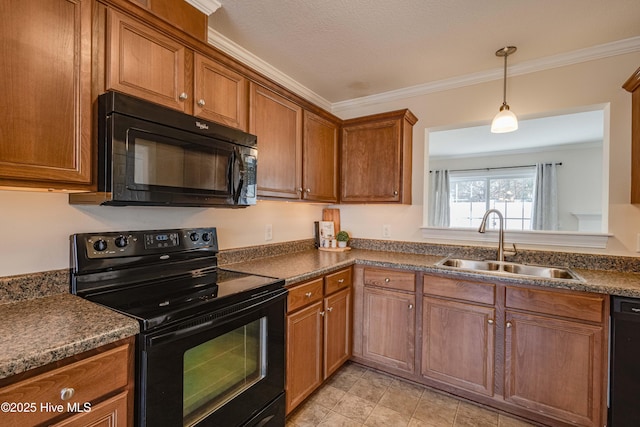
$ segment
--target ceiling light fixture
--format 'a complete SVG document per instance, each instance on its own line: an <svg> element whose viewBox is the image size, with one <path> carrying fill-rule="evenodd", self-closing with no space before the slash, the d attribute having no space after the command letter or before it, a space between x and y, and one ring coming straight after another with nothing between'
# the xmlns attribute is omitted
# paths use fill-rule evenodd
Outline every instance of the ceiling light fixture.
<svg viewBox="0 0 640 427"><path fill-rule="evenodd" d="M500 57L504 57L504 72L503 95L503 102L499 111L492 121L491 130L492 133L505 133L514 131L518 129L518 123L516 115L511 111L509 106L506 101L507 73L507 57L516 52L517 48L514 46L507 46L496 51L496 56Z"/></svg>

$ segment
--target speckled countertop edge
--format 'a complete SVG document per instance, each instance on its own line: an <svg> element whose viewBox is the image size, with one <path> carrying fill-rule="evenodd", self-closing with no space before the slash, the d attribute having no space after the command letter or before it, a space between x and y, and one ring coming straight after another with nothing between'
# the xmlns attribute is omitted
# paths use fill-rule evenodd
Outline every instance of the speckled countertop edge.
<svg viewBox="0 0 640 427"><path fill-rule="evenodd" d="M70 294L54 295L6 304L0 304L0 334L2 338L0 349L0 379L34 368L42 366L127 337L135 335L139 332L139 326L136 320L123 315Z"/></svg>
<svg viewBox="0 0 640 427"><path fill-rule="evenodd" d="M338 253L310 250L221 266L222 268L249 273L286 279L286 285L291 285L355 264L411 270L434 274L443 274L453 277L479 281L499 281L516 285L534 285L542 287L592 292L605 294L640 298L640 273L599 270L573 269L584 281L516 276L456 270L435 265L445 256L367 250L363 249L354 249L350 251Z"/></svg>

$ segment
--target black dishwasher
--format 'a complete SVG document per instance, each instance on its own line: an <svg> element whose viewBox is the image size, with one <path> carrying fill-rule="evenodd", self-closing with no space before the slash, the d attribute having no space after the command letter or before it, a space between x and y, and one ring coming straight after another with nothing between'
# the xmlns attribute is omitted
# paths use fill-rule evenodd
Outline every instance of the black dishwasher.
<svg viewBox="0 0 640 427"><path fill-rule="evenodd" d="M637 427L640 423L640 299L621 297L613 297L611 315L612 319L611 332L611 351L610 394L609 427Z"/></svg>

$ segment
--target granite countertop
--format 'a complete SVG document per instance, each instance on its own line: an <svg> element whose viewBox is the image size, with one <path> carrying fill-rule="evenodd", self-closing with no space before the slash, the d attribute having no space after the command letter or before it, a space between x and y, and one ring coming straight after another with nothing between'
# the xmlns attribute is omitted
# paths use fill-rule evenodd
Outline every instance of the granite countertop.
<svg viewBox="0 0 640 427"><path fill-rule="evenodd" d="M136 320L62 291L62 286L54 294L0 304L0 328L3 344L0 348L0 379L37 367L137 334L140 326ZM221 268L248 273L285 279L286 285L291 285L356 264L404 269L486 282L498 279L497 275L464 271L455 271L434 265L444 256L362 249L355 249L344 252L329 252L310 249L275 256L255 258L247 261L221 264ZM579 282L556 279L544 279L527 277L499 276L500 281L513 284L531 284L543 287L569 289L640 298L640 273L609 270L572 269L585 280ZM7 281L5 293L21 294L28 281L28 277ZM68 283L54 275L57 282Z"/></svg>
<svg viewBox="0 0 640 427"><path fill-rule="evenodd" d="M456 271L435 265L444 256L367 250L363 249L355 249L345 252L329 252L310 250L233 264L222 265L222 268L248 273L281 278L285 279L287 285L291 285L355 264L404 269L439 274L446 274L450 276L479 281L490 281L498 279L515 285L522 284L553 288L566 289L640 298L640 273L602 270L572 269L584 280L579 282L560 279L550 279L504 275L499 276L489 273L462 271Z"/></svg>
<svg viewBox="0 0 640 427"><path fill-rule="evenodd" d="M54 295L14 302L0 305L0 334L2 341L0 348L0 379L37 367L69 357L139 333L138 321L70 294L63 293Z"/></svg>

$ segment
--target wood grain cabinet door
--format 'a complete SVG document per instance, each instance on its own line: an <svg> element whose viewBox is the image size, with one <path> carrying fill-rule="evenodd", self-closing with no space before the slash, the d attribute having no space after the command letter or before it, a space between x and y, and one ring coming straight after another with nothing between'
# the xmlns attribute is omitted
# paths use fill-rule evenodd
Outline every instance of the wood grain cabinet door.
<svg viewBox="0 0 640 427"><path fill-rule="evenodd" d="M323 382L323 366L322 362L323 352L323 302L319 301L297 312L287 316L287 351L286 370L287 374L286 381L286 405L288 413L314 391Z"/></svg>
<svg viewBox="0 0 640 427"><path fill-rule="evenodd" d="M303 188L302 199L310 201L335 203L338 199L338 126L334 123L308 111L304 111L303 132Z"/></svg>
<svg viewBox="0 0 640 427"><path fill-rule="evenodd" d="M437 298L423 297L422 359L421 368L422 376L489 396L493 396L495 327L495 308L457 302Z"/></svg>
<svg viewBox="0 0 640 427"><path fill-rule="evenodd" d="M252 82L250 86L250 117L249 132L257 136L259 156L257 178L259 196L292 199L300 199L301 195L302 135L302 108L294 103L274 92Z"/></svg>
<svg viewBox="0 0 640 427"><path fill-rule="evenodd" d="M605 362L602 355L602 349L604 333L602 327L573 321L506 311L505 351L505 399L515 404L553 417L575 425L596 427L600 425L603 410L602 405L601 382L604 377Z"/></svg>
<svg viewBox="0 0 640 427"><path fill-rule="evenodd" d="M364 299L363 308L362 357L409 373L413 373L415 364L415 295L401 292L365 287L363 294Z"/></svg>
<svg viewBox="0 0 640 427"><path fill-rule="evenodd" d="M243 76L196 52L195 57L194 115L246 131L248 127L248 80Z"/></svg>
<svg viewBox="0 0 640 427"><path fill-rule="evenodd" d="M324 331L324 378L326 379L351 357L351 288L346 288L325 298L324 316L325 320Z"/></svg>
<svg viewBox="0 0 640 427"><path fill-rule="evenodd" d="M3 0L0 4L1 23L0 28L0 93L0 181L0 185L11 185L59 188L84 188L77 184L91 184L91 26L92 2L88 0Z"/></svg>
<svg viewBox="0 0 640 427"><path fill-rule="evenodd" d="M162 105L188 113L187 107L193 104L187 89L185 65L188 57L192 59L192 52L187 50L183 45L173 39L134 19L121 14L111 9L107 9L107 35L106 88L129 94Z"/></svg>

